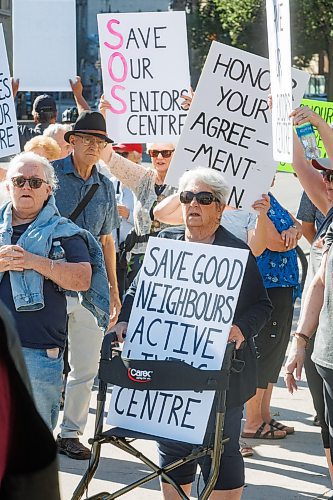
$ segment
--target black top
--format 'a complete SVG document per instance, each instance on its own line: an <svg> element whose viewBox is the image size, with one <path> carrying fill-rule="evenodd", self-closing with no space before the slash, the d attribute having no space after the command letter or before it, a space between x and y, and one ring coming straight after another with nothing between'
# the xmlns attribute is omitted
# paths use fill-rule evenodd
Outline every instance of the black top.
<svg viewBox="0 0 333 500"><path fill-rule="evenodd" d="M45 307L43 309L32 311L16 311L12 295L9 272L5 272L4 276L0 283L0 293L1 299L11 312L14 318L17 330L19 334L22 346L30 348L43 349L58 347L62 349L64 348L66 338L67 306L65 293L51 280L44 279L43 290ZM83 239L79 235L71 237L59 239L65 251L66 260L73 263L86 262L90 262L88 249ZM29 224L23 224L13 227L12 244L16 244L19 238L24 232L28 228Z"/></svg>
<svg viewBox="0 0 333 500"><path fill-rule="evenodd" d="M265 288L255 259L251 252L246 267L243 281L240 292L234 317L233 324L239 327L246 341L245 347L237 351L237 358L245 361L245 369L239 374L231 373L230 382L230 387L227 397L227 407L239 406L243 404L255 394L257 385L256 366L256 354L254 338L265 325L270 318L272 307ZM249 249L247 245L224 228L220 226L215 233L215 239L212 245L216 245L234 248ZM124 321L128 322L133 304L138 278L137 276L126 294L118 321ZM185 227L173 227L165 229L159 233L158 237L179 240L184 240Z"/></svg>
<svg viewBox="0 0 333 500"><path fill-rule="evenodd" d="M18 125L18 132L21 150L22 152L24 149L24 147L26 143L34 137L42 135L44 131L49 125L49 123L39 123L34 127L30 127L26 125Z"/></svg>

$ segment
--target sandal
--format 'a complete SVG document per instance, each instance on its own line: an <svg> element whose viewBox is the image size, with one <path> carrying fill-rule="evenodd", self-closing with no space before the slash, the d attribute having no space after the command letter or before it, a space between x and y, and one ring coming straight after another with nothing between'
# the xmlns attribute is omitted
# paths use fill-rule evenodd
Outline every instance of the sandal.
<svg viewBox="0 0 333 500"><path fill-rule="evenodd" d="M283 431L285 431L287 435L290 435L294 433L295 431L294 427L287 426L279 422L272 418L269 423L268 425L272 426L277 429Z"/></svg>
<svg viewBox="0 0 333 500"><path fill-rule="evenodd" d="M242 438L259 439L267 439L271 440L282 439L286 437L286 433L285 431L283 436L282 434L277 435L276 433L277 429L272 425L268 424L270 428L268 431L264 432L263 431L267 423L263 422L260 426L255 433L251 433L243 432L241 435Z"/></svg>
<svg viewBox="0 0 333 500"><path fill-rule="evenodd" d="M247 443L240 441L240 452L243 458L248 458L253 456L254 455L254 451L252 447L249 445L247 445Z"/></svg>

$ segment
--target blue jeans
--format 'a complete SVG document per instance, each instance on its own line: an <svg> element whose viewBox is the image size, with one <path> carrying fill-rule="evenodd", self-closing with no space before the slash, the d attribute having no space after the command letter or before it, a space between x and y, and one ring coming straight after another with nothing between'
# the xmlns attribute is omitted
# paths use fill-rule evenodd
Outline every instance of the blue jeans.
<svg viewBox="0 0 333 500"><path fill-rule="evenodd" d="M62 378L63 368L63 356L62 354L56 359L48 357L46 349L36 349L23 347L23 352L33 392L35 403L38 410L50 430L54 429L57 423L60 405L60 400L63 382Z"/></svg>

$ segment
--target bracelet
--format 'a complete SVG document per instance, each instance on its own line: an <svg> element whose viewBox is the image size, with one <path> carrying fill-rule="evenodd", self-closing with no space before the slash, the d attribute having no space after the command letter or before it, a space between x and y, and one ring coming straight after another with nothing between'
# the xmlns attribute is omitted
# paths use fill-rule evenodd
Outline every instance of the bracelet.
<svg viewBox="0 0 333 500"><path fill-rule="evenodd" d="M295 333L291 335L297 339L301 339L304 340L306 344L305 348L307 348L309 344L311 339L307 336L304 334L299 332L295 332Z"/></svg>
<svg viewBox="0 0 333 500"><path fill-rule="evenodd" d="M52 273L54 268L54 260L51 259L50 266L50 273Z"/></svg>

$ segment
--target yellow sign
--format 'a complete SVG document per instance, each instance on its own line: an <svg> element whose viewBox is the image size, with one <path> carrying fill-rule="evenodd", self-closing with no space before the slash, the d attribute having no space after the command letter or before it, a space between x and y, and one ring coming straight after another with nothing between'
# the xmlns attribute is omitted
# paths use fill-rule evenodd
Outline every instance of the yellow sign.
<svg viewBox="0 0 333 500"><path fill-rule="evenodd" d="M333 102L321 101L317 100L303 99L300 106L307 106L317 113L329 124L333 123ZM321 152L321 157L327 157L326 151L323 144L320 136L318 133L316 128L314 128L316 137L317 145ZM278 167L278 171L288 172L293 173L294 171L291 164L285 163L280 163Z"/></svg>

